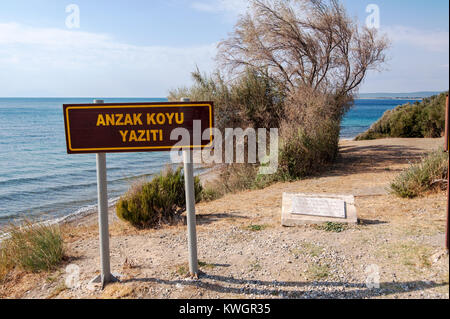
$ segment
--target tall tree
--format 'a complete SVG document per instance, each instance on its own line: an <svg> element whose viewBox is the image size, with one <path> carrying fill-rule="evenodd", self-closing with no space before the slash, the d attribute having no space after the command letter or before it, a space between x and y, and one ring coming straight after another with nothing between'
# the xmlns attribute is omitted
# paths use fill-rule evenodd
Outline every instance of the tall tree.
<svg viewBox="0 0 450 319"><path fill-rule="evenodd" d="M370 70L379 69L386 59L385 52L389 45L386 38L378 34L376 29L369 29L365 27L359 27L357 21L348 16L344 7L336 0L252 0L250 10L240 18L229 38L219 44L218 60L234 74L244 71L246 67L268 70L271 76L282 82L286 90L291 93L304 86L315 91L331 96L337 101L349 101ZM343 114L347 103L342 102L339 116Z"/></svg>

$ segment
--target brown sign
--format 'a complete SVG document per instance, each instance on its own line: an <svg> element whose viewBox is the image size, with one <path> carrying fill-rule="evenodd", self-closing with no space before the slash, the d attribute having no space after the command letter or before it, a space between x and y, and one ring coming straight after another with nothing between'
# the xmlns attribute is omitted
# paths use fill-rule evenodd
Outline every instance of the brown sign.
<svg viewBox="0 0 450 319"><path fill-rule="evenodd" d="M211 146L213 136L212 132L214 117L214 107L212 102L176 102L174 103L125 103L103 104L76 104L63 106L64 113L67 148L68 154L79 153L139 152L158 151L169 151L174 147L197 149ZM174 134L171 140L171 133L178 128L185 128L189 133L189 139L184 139L178 134ZM204 132L209 130L209 134L204 134ZM195 133L198 138L193 138ZM195 126L198 131L194 132Z"/></svg>

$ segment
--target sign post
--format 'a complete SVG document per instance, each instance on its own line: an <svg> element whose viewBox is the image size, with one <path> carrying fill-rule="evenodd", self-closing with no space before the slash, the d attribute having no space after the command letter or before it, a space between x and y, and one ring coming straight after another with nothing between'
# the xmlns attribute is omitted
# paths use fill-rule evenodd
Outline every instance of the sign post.
<svg viewBox="0 0 450 319"><path fill-rule="evenodd" d="M119 152L141 152L183 150L187 219L190 272L192 276L198 276L197 244L195 206L195 194L193 170L193 150L206 148L211 146L213 141L214 113L214 106L212 102L190 102L186 98L180 102L152 103L105 103L101 100L95 100L93 104L72 104L63 106L64 114L67 150L68 154L97 154L97 173L101 275L94 279L93 282L101 282L103 286L116 279L110 272L110 262L108 216L106 153ZM181 140L178 140L180 136L178 129L182 129ZM194 135L202 137L198 142ZM194 122L201 124L194 126ZM202 134L209 131L210 134Z"/></svg>
<svg viewBox="0 0 450 319"><path fill-rule="evenodd" d="M191 276L198 277L198 266L197 245L196 226L195 203L195 190L194 186L193 165L193 150L189 149L183 149L184 172L185 182L186 204L188 239L189 261L189 268ZM191 100L184 98L180 100L183 102L188 102Z"/></svg>
<svg viewBox="0 0 450 319"><path fill-rule="evenodd" d="M99 278L95 278L93 281L100 282L103 287L114 279L110 272L110 262L109 239L108 205L107 188L107 178L106 157L106 153L96 153L97 179L98 205L98 214L99 236L100 248L101 270L101 274ZM103 104L104 100L94 100L94 104Z"/></svg>

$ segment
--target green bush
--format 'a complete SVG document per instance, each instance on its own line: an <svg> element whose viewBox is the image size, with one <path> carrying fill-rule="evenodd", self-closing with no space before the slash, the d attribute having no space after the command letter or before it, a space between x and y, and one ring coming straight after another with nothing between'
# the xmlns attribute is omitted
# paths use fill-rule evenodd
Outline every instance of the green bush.
<svg viewBox="0 0 450 319"><path fill-rule="evenodd" d="M181 88L169 92L169 101L178 101L183 97L188 97L192 100L201 101L215 101L215 126L223 133L225 128L233 128L240 127L244 129L248 127L259 128L270 128L279 127L282 118L284 94L279 82L268 75L268 73L261 70L247 69L247 71L233 81L225 81L219 71L210 76L204 75L202 75L198 69L191 74L195 84L189 88Z"/></svg>
<svg viewBox="0 0 450 319"><path fill-rule="evenodd" d="M356 140L366 140L390 137L413 138L424 138L422 137L434 138L442 136L445 129L445 103L447 93L442 94L425 99L419 103L401 105L394 109L386 111L381 118L381 119L374 123L370 129L356 137Z"/></svg>
<svg viewBox="0 0 450 319"><path fill-rule="evenodd" d="M0 271L4 276L10 268L18 267L26 271L30 271L35 272L43 270L52 270L63 261L64 253L63 240L58 226L50 226L42 224L33 224L30 222L26 222L21 226L11 225L4 231L10 235L1 243L0 250Z"/></svg>
<svg viewBox="0 0 450 319"><path fill-rule="evenodd" d="M155 227L163 223L173 223L186 209L184 176L181 169L173 170L167 167L166 171L161 173L149 182L136 184L120 199L116 205L117 214L119 218L130 223L134 226L140 228L151 227ZM194 183L196 202L201 201L202 189L199 178L195 177Z"/></svg>
<svg viewBox="0 0 450 319"><path fill-rule="evenodd" d="M438 150L431 153L420 162L410 166L410 167L399 174L391 184L391 189L394 194L404 198L414 198L425 192L440 188L439 187L447 177L448 163L448 154L440 150Z"/></svg>

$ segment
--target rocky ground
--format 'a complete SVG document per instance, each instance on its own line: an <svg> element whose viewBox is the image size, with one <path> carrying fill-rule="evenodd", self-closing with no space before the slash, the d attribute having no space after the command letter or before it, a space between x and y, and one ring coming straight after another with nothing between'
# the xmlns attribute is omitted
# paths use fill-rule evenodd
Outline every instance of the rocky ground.
<svg viewBox="0 0 450 319"><path fill-rule="evenodd" d="M110 219L111 268L120 275L120 282L108 285L103 291L88 282L99 273L98 235L95 215L63 226L68 259L59 270L51 273L29 274L16 272L0 288L0 297L5 298L449 298L449 256L444 248L446 215L446 196L445 192L414 199L401 199L389 194L388 187L391 180L411 161L418 160L422 154L441 145L443 139L388 139L371 141L341 141L341 158L332 171L318 177L291 183L279 183L265 189L228 195L216 201L197 205L197 218L198 250L201 273L198 279L188 278L188 257L186 225L170 226L155 230L138 231L115 218ZM345 194L355 194L359 224L328 229L318 224L287 228L280 226L282 192L295 192ZM76 278L79 270L78 287L67 288L67 278ZM367 288L373 282L379 282L379 287Z"/></svg>

